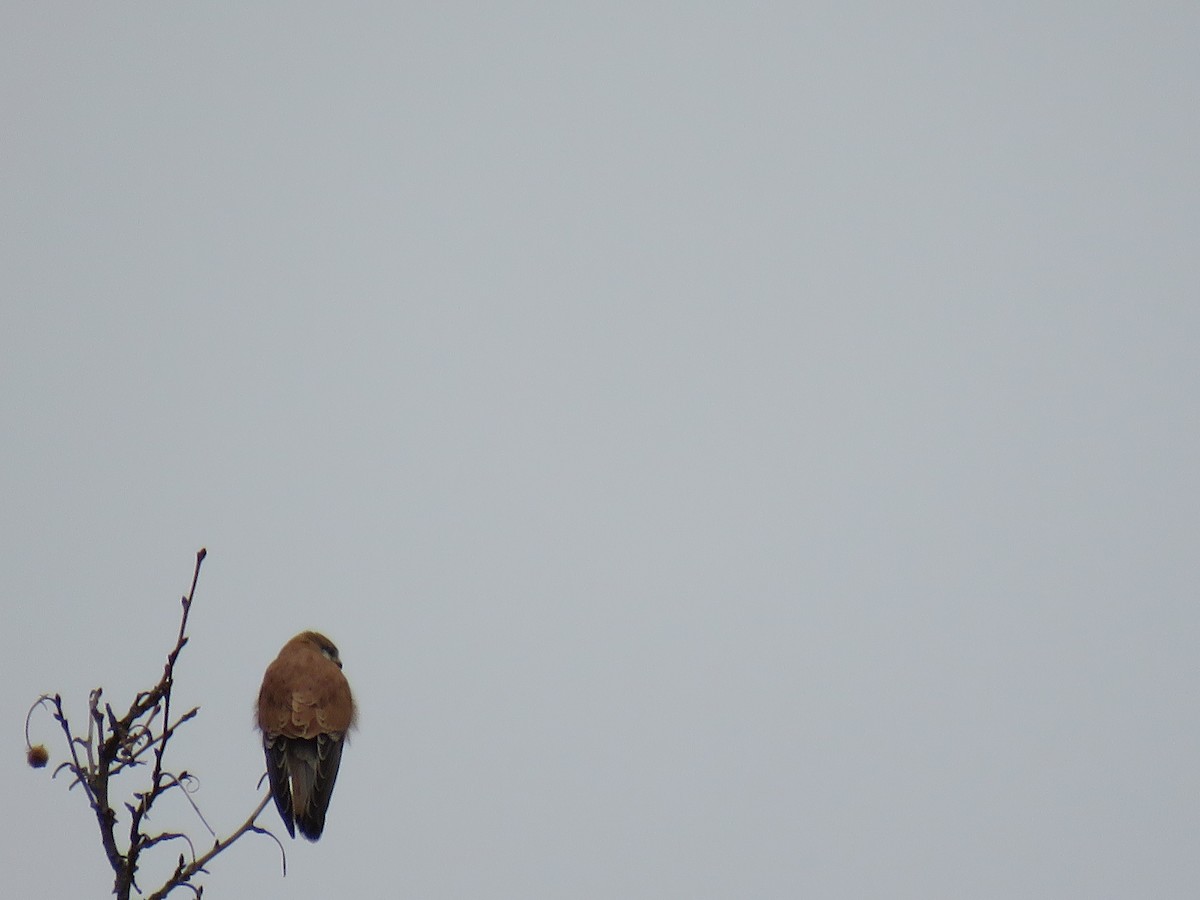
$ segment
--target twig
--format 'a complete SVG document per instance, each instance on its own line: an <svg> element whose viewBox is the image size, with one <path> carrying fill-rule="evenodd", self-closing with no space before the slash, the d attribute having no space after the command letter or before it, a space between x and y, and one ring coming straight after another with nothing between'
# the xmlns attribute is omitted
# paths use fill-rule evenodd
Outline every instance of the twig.
<svg viewBox="0 0 1200 900"><path fill-rule="evenodd" d="M283 851L282 844L274 834L256 824L256 820L266 807L272 796L268 792L247 820L225 840L217 839L211 849L202 856L185 865L182 855L175 872L165 885L148 898L148 900L161 900L177 887L184 886L195 875L205 871L208 863L246 833L257 833L271 837L279 845L282 855ZM283 855L283 872L286 876L286 855Z"/></svg>
<svg viewBox="0 0 1200 900"><path fill-rule="evenodd" d="M190 590L182 599L182 612L175 644L167 656L161 678L149 691L137 693L125 714L119 718L109 703L102 703L103 689L97 688L89 694L87 731L82 737L72 732L60 695L43 695L33 704L26 719L26 739L29 763L39 768L49 759L44 746L30 743L29 722L35 708L48 708L65 736L70 757L53 771L55 776L64 769L73 776L69 789L81 784L98 824L102 843L114 875L114 893L119 900L129 900L132 890L142 894L136 879L143 851L180 839L188 844L191 863L181 854L173 875L150 898L161 898L177 888L186 888L199 898L204 888L191 883L219 853L249 832L270 836L283 852L283 846L275 835L255 822L271 799L268 792L248 819L226 839L218 839L193 799L189 785L195 778L187 772L171 773L164 764L168 745L180 727L199 714L194 707L172 722L171 709L176 663L188 642L187 627L205 550L197 552ZM192 839L182 832L147 833L144 827L157 800L174 788L180 789L215 842L209 851L197 859ZM132 794L132 801L122 804L129 815L128 849L122 853L116 837L117 814L110 799L111 778L144 763L147 752L153 756L148 789ZM282 866L286 875L286 854Z"/></svg>

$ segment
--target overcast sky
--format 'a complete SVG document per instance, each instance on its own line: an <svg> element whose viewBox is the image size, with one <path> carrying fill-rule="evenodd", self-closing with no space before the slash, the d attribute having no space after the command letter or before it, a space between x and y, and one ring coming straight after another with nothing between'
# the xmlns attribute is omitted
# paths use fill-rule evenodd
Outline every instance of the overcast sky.
<svg viewBox="0 0 1200 900"><path fill-rule="evenodd" d="M208 547L176 698L202 711L174 743L175 764L200 776L196 803L223 834L253 809L264 764L250 711L264 667L293 633L316 627L337 642L361 710L320 843L288 842L288 878L270 841L249 838L214 863L206 896L470 898L1195 898L1200 892L1199 602L1200 8L1193 4L375 4L20 4L0 9L0 417L0 591L6 648L0 856L13 897L107 896L111 881L83 796L21 764L23 714L39 693L61 691L80 723L91 686L124 705L159 677L198 547ZM203 833L189 809L176 802L155 823ZM64 758L48 715L32 731Z"/></svg>

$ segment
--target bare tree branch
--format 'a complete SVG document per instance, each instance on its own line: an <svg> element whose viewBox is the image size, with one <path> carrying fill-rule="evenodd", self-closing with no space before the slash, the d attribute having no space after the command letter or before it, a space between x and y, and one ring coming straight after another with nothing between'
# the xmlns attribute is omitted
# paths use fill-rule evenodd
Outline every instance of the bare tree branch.
<svg viewBox="0 0 1200 900"><path fill-rule="evenodd" d="M193 883L194 877L207 872L206 866L219 854L247 833L271 836L283 853L283 846L275 835L255 823L271 799L268 792L247 820L226 839L219 839L192 798L196 778L186 771L172 772L165 763L168 746L180 728L198 715L199 707L192 708L172 722L172 697L177 662L189 640L186 631L205 550L198 550L190 590L182 599L181 619L175 643L167 656L161 679L148 691L137 693L126 713L119 717L108 702L102 705L103 691L99 687L89 693L87 731L80 736L70 726L60 694L44 694L34 703L26 717L27 757L30 765L40 769L50 758L43 744L33 745L29 736L29 723L35 709L48 709L65 736L70 758L55 768L52 778L65 770L73 777L68 789L80 785L97 820L102 846L114 874L113 892L119 900L129 900L133 891L143 893L136 880L144 851L181 839L189 846L188 856L181 854L175 869L167 881L150 895L151 900L163 897L180 887L201 898L204 887ZM212 848L197 858L193 839L181 832L150 833L145 829L152 809L160 798L175 789L181 791L214 841ZM151 763L148 787L121 804L129 818L124 850L117 835L118 815L110 795L113 777ZM286 876L286 855L282 867Z"/></svg>

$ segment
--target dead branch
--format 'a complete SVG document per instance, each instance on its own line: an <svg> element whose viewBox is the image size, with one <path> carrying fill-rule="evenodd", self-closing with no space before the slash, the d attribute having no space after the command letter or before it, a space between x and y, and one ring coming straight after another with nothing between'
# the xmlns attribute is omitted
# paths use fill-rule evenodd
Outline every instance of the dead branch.
<svg viewBox="0 0 1200 900"><path fill-rule="evenodd" d="M269 792L246 821L226 839L217 838L192 797L188 786L195 778L186 771L174 773L166 766L167 750L178 729L198 716L199 708L193 708L172 721L172 698L177 661L188 642L187 625L206 549L198 550L190 590L182 599L182 613L175 643L167 656L161 679L148 691L137 693L125 714L119 717L108 702L102 705L103 689L96 688L89 694L87 732L78 735L69 723L60 694L44 694L33 704L26 718L27 757L31 766L41 768L49 760L45 746L31 744L28 725L35 709L48 709L65 737L70 758L55 768L52 778L64 770L72 776L68 790L80 785L97 822L104 851L114 874L113 892L119 900L129 900L131 892L144 893L136 882L144 851L180 839L189 846L190 863L182 853L171 877L150 895L151 900L165 897L177 888L186 888L199 898L204 887L191 882L197 876L207 872L206 866L220 853L248 833L264 834L276 841L282 854L283 846L271 832L255 823L271 798ZM175 788L182 792L215 842L210 850L197 858L193 840L182 832L149 833L145 828L156 802ZM120 804L129 820L124 841L118 835L119 817L111 797L113 779L127 771L150 764L148 789L133 792L130 800ZM286 856L282 865L286 875Z"/></svg>

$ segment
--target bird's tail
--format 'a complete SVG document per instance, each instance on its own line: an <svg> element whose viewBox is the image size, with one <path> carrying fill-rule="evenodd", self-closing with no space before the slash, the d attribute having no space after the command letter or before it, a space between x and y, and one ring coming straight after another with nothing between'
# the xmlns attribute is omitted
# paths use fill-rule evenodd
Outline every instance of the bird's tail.
<svg viewBox="0 0 1200 900"><path fill-rule="evenodd" d="M288 747L293 807L296 826L304 837L313 841L319 839L324 827L326 814L339 767L342 747L341 735L323 735L311 740L292 740Z"/></svg>

